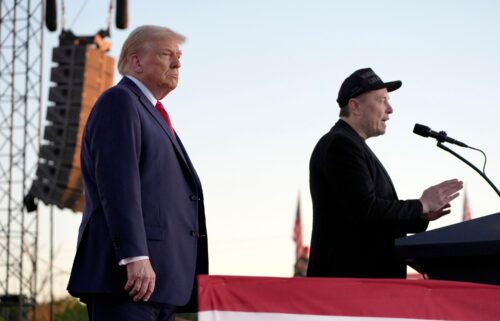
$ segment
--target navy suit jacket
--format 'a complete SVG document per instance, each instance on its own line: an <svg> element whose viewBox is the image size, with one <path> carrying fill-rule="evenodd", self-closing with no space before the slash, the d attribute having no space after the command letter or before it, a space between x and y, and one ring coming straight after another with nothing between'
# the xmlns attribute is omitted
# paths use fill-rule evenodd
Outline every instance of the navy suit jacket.
<svg viewBox="0 0 500 321"><path fill-rule="evenodd" d="M156 109L136 85L125 76L119 83L102 94L90 114L83 135L81 150L81 168L84 181L84 211L78 237L78 245L68 286L68 290L72 295L83 298L94 295L113 295L129 297L123 289L127 278L126 267L118 264L121 259L138 256L149 256L156 278L156 287L149 301L179 305L185 305L190 298L196 273L204 274L208 273L207 241L202 187L194 168L179 138L174 137Z"/></svg>
<svg viewBox="0 0 500 321"><path fill-rule="evenodd" d="M343 277L406 278L406 264L395 252L395 239L410 233L424 231L429 223L422 219L422 206L419 200L400 201L389 176L380 162L362 138L344 120L339 120L331 130L320 139L312 154L310 162L310 187L313 205L313 226L308 276Z"/></svg>

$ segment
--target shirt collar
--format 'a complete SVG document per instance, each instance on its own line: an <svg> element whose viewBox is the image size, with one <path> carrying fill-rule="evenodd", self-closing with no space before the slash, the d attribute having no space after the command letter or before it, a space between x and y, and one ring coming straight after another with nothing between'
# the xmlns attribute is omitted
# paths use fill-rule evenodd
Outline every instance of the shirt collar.
<svg viewBox="0 0 500 321"><path fill-rule="evenodd" d="M154 106L155 106L158 100L156 99L152 93L141 81L134 77L130 75L124 75L132 81L138 86L141 91L152 104Z"/></svg>

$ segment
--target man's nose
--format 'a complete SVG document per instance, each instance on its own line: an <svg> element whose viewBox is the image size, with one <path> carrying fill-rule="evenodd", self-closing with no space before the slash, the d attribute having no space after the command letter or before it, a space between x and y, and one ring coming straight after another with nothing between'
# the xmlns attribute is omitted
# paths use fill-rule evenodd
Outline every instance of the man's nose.
<svg viewBox="0 0 500 321"><path fill-rule="evenodd" d="M393 113L393 108L391 104L387 102L387 113L389 114Z"/></svg>
<svg viewBox="0 0 500 321"><path fill-rule="evenodd" d="M181 67L181 63L179 58L174 55L171 63L171 68L179 68Z"/></svg>

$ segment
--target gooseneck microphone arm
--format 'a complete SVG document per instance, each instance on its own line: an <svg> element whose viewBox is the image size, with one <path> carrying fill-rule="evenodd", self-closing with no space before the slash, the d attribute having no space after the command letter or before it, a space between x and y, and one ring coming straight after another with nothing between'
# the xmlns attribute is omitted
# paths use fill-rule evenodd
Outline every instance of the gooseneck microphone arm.
<svg viewBox="0 0 500 321"><path fill-rule="evenodd" d="M486 163L486 155L480 150L476 148L471 147L464 143L447 136L446 132L442 131L440 132L436 132L432 130L428 127L424 125L419 124L415 124L413 132L418 135L425 137L432 137L438 141L437 146L442 149L450 153L468 165L483 177L488 183L495 191L500 198L500 192L497 188L486 175L483 166L483 171L481 171L475 166L463 157L443 144L445 142L451 143L459 146L476 150L481 152L485 157L485 165Z"/></svg>
<svg viewBox="0 0 500 321"><path fill-rule="evenodd" d="M440 148L450 153L468 165L478 173L482 177L487 181L489 185L493 188L499 197L500 197L500 192L496 186L493 183L486 175L486 174L478 169L478 168L463 157L457 153L440 142L438 142L437 145Z"/></svg>

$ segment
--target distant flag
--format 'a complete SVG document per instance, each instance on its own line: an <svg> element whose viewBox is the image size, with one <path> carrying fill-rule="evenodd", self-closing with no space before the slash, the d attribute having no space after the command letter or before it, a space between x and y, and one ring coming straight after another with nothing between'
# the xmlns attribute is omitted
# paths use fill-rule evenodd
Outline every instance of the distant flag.
<svg viewBox="0 0 500 321"><path fill-rule="evenodd" d="M303 254L304 248L303 241L303 237L302 230L303 230L301 218L300 193L299 192L297 203L296 213L295 220L293 228L293 233L292 238L295 243L296 247L296 259L299 259Z"/></svg>
<svg viewBox="0 0 500 321"><path fill-rule="evenodd" d="M468 197L467 192L464 188L463 208L463 212L462 219L463 221L467 221L472 219L472 215L470 207Z"/></svg>

